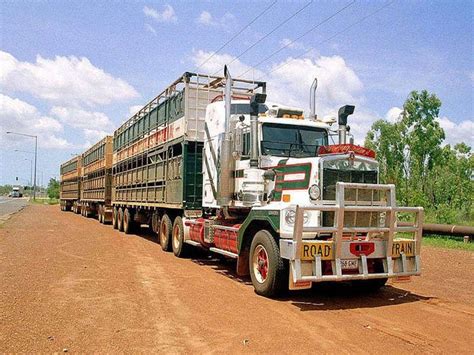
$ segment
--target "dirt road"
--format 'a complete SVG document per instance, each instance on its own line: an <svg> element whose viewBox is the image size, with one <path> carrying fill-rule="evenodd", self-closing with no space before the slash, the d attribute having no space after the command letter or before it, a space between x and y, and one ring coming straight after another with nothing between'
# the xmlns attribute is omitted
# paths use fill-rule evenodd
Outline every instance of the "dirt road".
<svg viewBox="0 0 474 355"><path fill-rule="evenodd" d="M231 265L198 253L192 259L177 259L170 253L164 253L152 236L139 235L126 236L91 219L60 211L58 206L31 205L12 217L0 230L0 352L102 352L126 352L221 353L225 352L304 353L425 353L472 353L474 346L474 253L441 249L425 248L423 252L423 276L408 284L392 284L376 295L357 294L349 287L319 287L308 292L297 293L280 300L266 299L255 295L249 280L236 278Z"/></svg>

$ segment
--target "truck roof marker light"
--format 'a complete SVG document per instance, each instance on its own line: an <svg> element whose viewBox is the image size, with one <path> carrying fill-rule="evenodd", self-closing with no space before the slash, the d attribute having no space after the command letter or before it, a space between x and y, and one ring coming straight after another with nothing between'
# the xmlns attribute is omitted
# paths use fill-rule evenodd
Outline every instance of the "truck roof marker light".
<svg viewBox="0 0 474 355"><path fill-rule="evenodd" d="M364 156L375 159L376 156L375 151L358 145L350 144L338 144L336 145L320 146L318 150L318 155L341 154L346 154L352 152L357 155Z"/></svg>
<svg viewBox="0 0 474 355"><path fill-rule="evenodd" d="M291 202L291 195L287 194L283 194L282 196L282 200L283 202L287 202L287 203Z"/></svg>

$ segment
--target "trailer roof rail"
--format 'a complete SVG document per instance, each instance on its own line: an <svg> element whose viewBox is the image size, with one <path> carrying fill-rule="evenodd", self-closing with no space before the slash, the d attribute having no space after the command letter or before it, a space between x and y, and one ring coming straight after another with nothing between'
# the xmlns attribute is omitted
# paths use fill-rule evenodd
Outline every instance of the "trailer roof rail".
<svg viewBox="0 0 474 355"><path fill-rule="evenodd" d="M187 84L192 87L206 89L214 89L223 88L225 85L225 77L188 72L184 72L183 75L170 84L170 85L154 98L142 107L139 111L134 114L117 129L116 132L120 132L125 129L150 112L162 102L177 94ZM237 94L239 93L252 93L259 89L265 94L266 89L266 82L262 81L256 81L247 79L233 78L233 92Z"/></svg>

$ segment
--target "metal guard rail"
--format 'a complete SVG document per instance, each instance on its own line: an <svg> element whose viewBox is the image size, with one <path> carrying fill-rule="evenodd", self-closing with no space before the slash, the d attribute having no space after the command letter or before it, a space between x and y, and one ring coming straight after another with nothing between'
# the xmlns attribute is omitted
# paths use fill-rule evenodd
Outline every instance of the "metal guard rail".
<svg viewBox="0 0 474 355"><path fill-rule="evenodd" d="M296 206L296 211L293 236L293 240L287 240L288 243L292 243L295 248L295 252L290 260L292 276L295 282L313 281L312 282L383 278L399 276L419 275L421 271L420 256L423 222L423 207L396 207L395 186L391 184L369 184L336 182L336 199L334 205L317 204L309 206ZM360 255L360 261L362 268L362 273L354 274L342 274L341 261L341 253L344 233L358 233L356 232L375 233L384 233L386 237L386 272L380 273L368 273L367 255ZM331 233L333 237L334 257L332 264L333 275L322 275L322 262L321 255L316 254L313 263L313 276L303 276L300 257L303 244L303 236L304 232ZM394 272L392 250L395 234L401 232L409 232L414 233L415 251L415 271L407 271L407 257L404 253L400 253L401 261L401 272ZM371 206L345 205L345 195L346 189L381 191L387 193L387 202L385 206ZM344 212L386 212L385 227L344 227ZM304 211L331 211L335 213L333 227L304 227ZM397 225L397 212L415 213L415 221L412 226L405 223L401 226ZM328 242L324 241L305 240L315 244ZM281 244L286 242L281 239Z"/></svg>

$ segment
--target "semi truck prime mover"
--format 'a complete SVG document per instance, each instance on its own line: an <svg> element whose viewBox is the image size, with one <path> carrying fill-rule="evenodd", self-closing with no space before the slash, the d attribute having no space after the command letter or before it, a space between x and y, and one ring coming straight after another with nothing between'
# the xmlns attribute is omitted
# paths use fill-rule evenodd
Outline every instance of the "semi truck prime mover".
<svg viewBox="0 0 474 355"><path fill-rule="evenodd" d="M355 107L347 105L339 109L337 129L332 128L333 121L322 121L314 114L305 119L302 109L266 102L266 83L233 78L226 67L224 77L186 73L140 110L114 132L113 141L112 226L128 234L141 224L148 224L157 235L163 251L171 251L178 257L185 257L195 246L236 260L237 274L250 276L256 293L271 297L288 288L292 290L310 288L314 282L333 281L353 281L373 290L383 286L389 278L408 278L421 273L420 252L422 232L423 209L418 207L397 207L394 185L379 184L378 167L374 151L346 142L348 133L347 120ZM405 223L399 225L398 220L402 215ZM69 206L66 199L61 205Z"/></svg>

